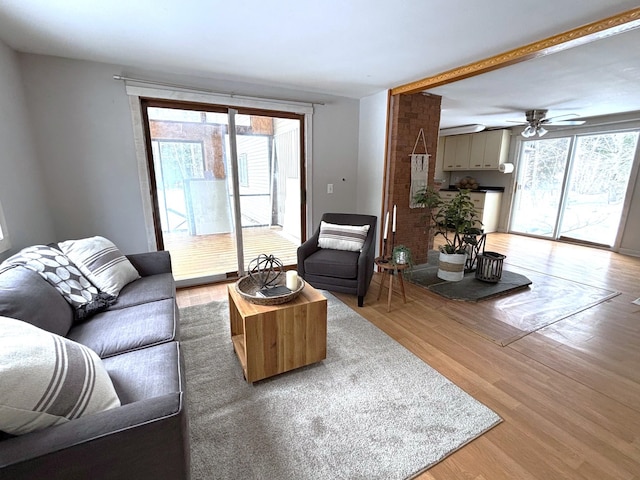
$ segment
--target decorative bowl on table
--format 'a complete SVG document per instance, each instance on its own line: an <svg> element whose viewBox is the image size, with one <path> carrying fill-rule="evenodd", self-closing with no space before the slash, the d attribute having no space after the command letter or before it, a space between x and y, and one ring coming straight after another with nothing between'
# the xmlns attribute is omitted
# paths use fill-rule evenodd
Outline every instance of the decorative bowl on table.
<svg viewBox="0 0 640 480"><path fill-rule="evenodd" d="M293 300L299 296L305 285L304 280L298 276L298 288L280 295L268 296L261 296L258 292L264 289L253 280L250 275L248 275L239 279L235 284L235 288L239 295L246 300L254 304L270 306L286 303ZM284 280L272 286L272 288L282 287L286 287Z"/></svg>

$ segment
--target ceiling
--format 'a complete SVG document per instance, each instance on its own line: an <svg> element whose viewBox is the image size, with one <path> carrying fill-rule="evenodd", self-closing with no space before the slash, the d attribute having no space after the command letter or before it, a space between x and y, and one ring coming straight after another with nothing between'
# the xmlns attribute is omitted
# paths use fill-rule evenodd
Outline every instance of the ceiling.
<svg viewBox="0 0 640 480"><path fill-rule="evenodd" d="M0 0L0 39L15 51L108 63L121 66L188 76L245 82L321 94L360 98L488 57L639 6L638 0L539 0L535 2L446 0L327 0L312 2L301 0L246 0L239 2L224 0L65 0ZM640 55L634 54L640 44L640 29L427 91L443 96L442 128L478 122L490 127L514 125L507 120L524 119L524 110L549 108L549 116L576 113L582 117L640 110Z"/></svg>
<svg viewBox="0 0 640 480"><path fill-rule="evenodd" d="M640 36L640 28L548 56L531 60L426 91L442 96L442 128L479 123L489 127L514 126L510 120L525 120L525 110L538 109L548 109L548 117L576 114L583 118L627 112L640 111Z"/></svg>

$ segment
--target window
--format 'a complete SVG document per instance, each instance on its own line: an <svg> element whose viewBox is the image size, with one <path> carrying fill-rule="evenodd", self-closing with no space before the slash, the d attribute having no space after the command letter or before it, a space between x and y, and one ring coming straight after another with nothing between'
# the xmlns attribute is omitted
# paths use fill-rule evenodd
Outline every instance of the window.
<svg viewBox="0 0 640 480"><path fill-rule="evenodd" d="M1 204L0 207L0 253L8 250L11 246L9 239L5 220Z"/></svg>

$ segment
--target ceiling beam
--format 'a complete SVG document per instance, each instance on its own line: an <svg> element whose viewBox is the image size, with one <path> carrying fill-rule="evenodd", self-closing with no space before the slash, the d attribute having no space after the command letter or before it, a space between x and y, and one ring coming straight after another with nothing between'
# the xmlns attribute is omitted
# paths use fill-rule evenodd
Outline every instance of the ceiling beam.
<svg viewBox="0 0 640 480"><path fill-rule="evenodd" d="M545 56L622 33L640 27L640 7L616 15L534 42L467 65L462 66L416 81L390 89L392 94L411 94L440 86L532 59Z"/></svg>

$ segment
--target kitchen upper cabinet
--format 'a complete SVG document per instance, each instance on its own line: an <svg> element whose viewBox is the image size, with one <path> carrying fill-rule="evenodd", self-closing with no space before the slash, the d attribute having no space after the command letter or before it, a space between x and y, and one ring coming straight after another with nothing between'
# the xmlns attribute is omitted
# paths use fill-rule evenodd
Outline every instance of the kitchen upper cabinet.
<svg viewBox="0 0 640 480"><path fill-rule="evenodd" d="M471 135L457 135L445 137L445 141L443 170L469 170Z"/></svg>
<svg viewBox="0 0 640 480"><path fill-rule="evenodd" d="M497 170L501 164L506 162L508 153L510 134L509 130L494 130L470 134L445 137L443 171L460 170Z"/></svg>
<svg viewBox="0 0 640 480"><path fill-rule="evenodd" d="M477 170L482 169L485 161L485 150L487 142L487 136L485 132L481 132L475 135L471 135L471 141L470 156L468 164L470 170Z"/></svg>
<svg viewBox="0 0 640 480"><path fill-rule="evenodd" d="M482 132L486 138L484 148L484 154L483 158L482 169L498 169L500 165L507 161L510 137L510 132L507 130L493 130L495 131Z"/></svg>

